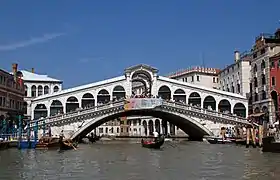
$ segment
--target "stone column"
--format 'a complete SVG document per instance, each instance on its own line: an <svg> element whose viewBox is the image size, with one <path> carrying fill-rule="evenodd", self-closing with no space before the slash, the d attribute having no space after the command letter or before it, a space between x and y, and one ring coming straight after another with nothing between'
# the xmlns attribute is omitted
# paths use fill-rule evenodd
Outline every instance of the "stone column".
<svg viewBox="0 0 280 180"><path fill-rule="evenodd" d="M170 134L170 124L171 123L167 122L167 134Z"/></svg>

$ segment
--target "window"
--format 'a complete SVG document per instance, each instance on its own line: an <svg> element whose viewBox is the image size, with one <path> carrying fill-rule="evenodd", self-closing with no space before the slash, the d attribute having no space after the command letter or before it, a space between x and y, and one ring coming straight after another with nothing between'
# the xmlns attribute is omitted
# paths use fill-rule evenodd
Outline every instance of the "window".
<svg viewBox="0 0 280 180"><path fill-rule="evenodd" d="M254 72L257 72L257 64L255 64L254 68Z"/></svg>
<svg viewBox="0 0 280 180"><path fill-rule="evenodd" d="M255 93L255 102L258 101L258 93Z"/></svg>
<svg viewBox="0 0 280 180"><path fill-rule="evenodd" d="M119 133L119 127L117 127L117 133Z"/></svg>
<svg viewBox="0 0 280 180"><path fill-rule="evenodd" d="M265 67L265 62L266 61L262 60L261 65L261 69L264 69Z"/></svg>
<svg viewBox="0 0 280 180"><path fill-rule="evenodd" d="M257 53L254 53L253 56L253 58L256 58L257 57Z"/></svg>
<svg viewBox="0 0 280 180"><path fill-rule="evenodd" d="M215 81L215 77L213 77L213 83L217 83Z"/></svg>
<svg viewBox="0 0 280 180"><path fill-rule="evenodd" d="M197 81L200 81L200 77L198 75L197 77Z"/></svg>
<svg viewBox="0 0 280 180"><path fill-rule="evenodd" d="M263 74L261 75L262 79L262 85L265 85L266 83L265 75Z"/></svg>
<svg viewBox="0 0 280 180"><path fill-rule="evenodd" d="M99 128L99 133L103 133L103 128Z"/></svg>
<svg viewBox="0 0 280 180"><path fill-rule="evenodd" d="M257 77L254 77L254 86L255 88L258 87L258 82Z"/></svg>
<svg viewBox="0 0 280 180"><path fill-rule="evenodd" d="M270 64L270 68L275 68L275 66L274 61L271 61Z"/></svg>
<svg viewBox="0 0 280 180"><path fill-rule="evenodd" d="M49 94L49 88L50 87L46 86L44 88L44 94Z"/></svg>
<svg viewBox="0 0 280 180"><path fill-rule="evenodd" d="M43 93L43 88L40 84L38 87L38 96L41 96Z"/></svg>
<svg viewBox="0 0 280 180"><path fill-rule="evenodd" d="M27 97L28 92L28 88L25 84L24 89L25 87L25 96Z"/></svg>
<svg viewBox="0 0 280 180"><path fill-rule="evenodd" d="M252 83L248 84L250 85L250 91L252 94Z"/></svg>
<svg viewBox="0 0 280 180"><path fill-rule="evenodd" d="M0 97L0 106L2 106L2 97Z"/></svg>
<svg viewBox="0 0 280 180"><path fill-rule="evenodd" d="M31 97L36 97L36 86L34 84L31 88Z"/></svg>
<svg viewBox="0 0 280 180"><path fill-rule="evenodd" d="M240 93L241 89L240 88L240 84L237 84L237 93Z"/></svg>
<svg viewBox="0 0 280 180"><path fill-rule="evenodd" d="M263 50L262 48L260 53L263 54L264 54L266 50L265 49L264 47Z"/></svg>
<svg viewBox="0 0 280 180"><path fill-rule="evenodd" d="M54 92L58 92L59 90L58 86L55 86L54 88Z"/></svg>
<svg viewBox="0 0 280 180"><path fill-rule="evenodd" d="M192 78L191 82L194 82L194 76L192 76Z"/></svg>
<svg viewBox="0 0 280 180"><path fill-rule="evenodd" d="M275 77L272 77L272 86L275 86Z"/></svg>
<svg viewBox="0 0 280 180"><path fill-rule="evenodd" d="M263 89L262 94L262 100L265 100L266 98L266 93Z"/></svg>
<svg viewBox="0 0 280 180"><path fill-rule="evenodd" d="M185 78L185 82L187 82L187 78Z"/></svg>

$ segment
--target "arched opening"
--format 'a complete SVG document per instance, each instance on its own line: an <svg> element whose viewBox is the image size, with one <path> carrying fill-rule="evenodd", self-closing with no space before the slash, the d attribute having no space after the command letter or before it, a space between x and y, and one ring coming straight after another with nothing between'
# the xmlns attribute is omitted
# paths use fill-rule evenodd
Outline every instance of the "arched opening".
<svg viewBox="0 0 280 180"><path fill-rule="evenodd" d="M216 102L215 98L211 96L207 96L204 100L203 103L203 107L204 109L213 110L215 111L216 109Z"/></svg>
<svg viewBox="0 0 280 180"><path fill-rule="evenodd" d="M25 87L25 97L29 96L28 95L28 88L25 84L24 89Z"/></svg>
<svg viewBox="0 0 280 180"><path fill-rule="evenodd" d="M254 109L254 113L260 113L260 109L261 108L257 107Z"/></svg>
<svg viewBox="0 0 280 180"><path fill-rule="evenodd" d="M100 105L105 104L110 102L110 95L108 91L104 89L103 89L99 91L97 95L97 101L98 105Z"/></svg>
<svg viewBox="0 0 280 180"><path fill-rule="evenodd" d="M95 101L94 97L91 93L87 93L82 96L81 105L82 103L82 108L87 108L96 106L95 105Z"/></svg>
<svg viewBox="0 0 280 180"><path fill-rule="evenodd" d="M157 119L155 121L155 129L157 133L158 131L159 135L161 133L160 128L160 121L161 120Z"/></svg>
<svg viewBox="0 0 280 180"><path fill-rule="evenodd" d="M123 99L125 99L126 93L125 89L123 89L125 88L119 85L115 87L114 87L112 95L113 95L113 101L117 101Z"/></svg>
<svg viewBox="0 0 280 180"><path fill-rule="evenodd" d="M276 91L272 91L271 94L272 102L275 109L275 113L277 114L279 110L279 106L278 103L279 105L278 99L278 95Z"/></svg>
<svg viewBox="0 0 280 180"><path fill-rule="evenodd" d="M171 91L169 87L165 85L164 85L160 87L158 91L158 96L165 100L170 100L171 98Z"/></svg>
<svg viewBox="0 0 280 180"><path fill-rule="evenodd" d="M66 113L69 112L78 110L76 109L79 108L79 103L77 98L73 96L72 96L68 98L66 102Z"/></svg>
<svg viewBox="0 0 280 180"><path fill-rule="evenodd" d="M44 86L44 94L49 94L49 87L48 86Z"/></svg>
<svg viewBox="0 0 280 180"><path fill-rule="evenodd" d="M268 110L267 106L263 106L262 108L262 112L265 113L269 112L268 111Z"/></svg>
<svg viewBox="0 0 280 180"><path fill-rule="evenodd" d="M31 97L36 97L36 90L37 90L35 85L34 84L31 88Z"/></svg>
<svg viewBox="0 0 280 180"><path fill-rule="evenodd" d="M240 103L236 103L234 106L233 110L233 114L237 114L235 115L242 117L246 117L246 108L244 104Z"/></svg>
<svg viewBox="0 0 280 180"><path fill-rule="evenodd" d="M139 71L135 71L132 76L132 95L144 95L146 96L151 93L152 82L151 78L152 79L151 75L147 71L143 70L137 70Z"/></svg>
<svg viewBox="0 0 280 180"><path fill-rule="evenodd" d="M41 96L43 93L43 88L40 84L38 87L38 96Z"/></svg>
<svg viewBox="0 0 280 180"><path fill-rule="evenodd" d="M171 123L169 123L170 129L170 135L173 135L174 137L175 133L175 125Z"/></svg>
<svg viewBox="0 0 280 180"><path fill-rule="evenodd" d="M148 135L147 131L148 133L147 124L146 120L143 120L143 125L144 131L144 135L147 136Z"/></svg>
<svg viewBox="0 0 280 180"><path fill-rule="evenodd" d="M150 119L148 123L149 129L149 135L153 135L154 129L153 121L151 120Z"/></svg>
<svg viewBox="0 0 280 180"><path fill-rule="evenodd" d="M225 99L224 99L220 101L218 105L218 108L219 112L226 113L227 114L231 113L231 105L229 101Z"/></svg>
<svg viewBox="0 0 280 180"><path fill-rule="evenodd" d="M27 115L27 107L28 105L26 101L24 101L23 106L24 114Z"/></svg>
<svg viewBox="0 0 280 180"><path fill-rule="evenodd" d="M167 133L168 126L167 125L167 121L163 119L162 122L162 128L163 132L161 132L165 135L167 135L168 131Z"/></svg>
<svg viewBox="0 0 280 180"><path fill-rule="evenodd" d="M189 97L188 100L188 104L194 106L201 107L201 99L200 95L196 92L192 92Z"/></svg>
<svg viewBox="0 0 280 180"><path fill-rule="evenodd" d="M181 89L177 89L174 93L173 98L173 100L176 102L186 103L186 95L185 91Z"/></svg>
<svg viewBox="0 0 280 180"><path fill-rule="evenodd" d="M53 101L50 107L50 116L54 116L60 114L64 113L63 112L63 107L62 103L58 100L53 100Z"/></svg>
<svg viewBox="0 0 280 180"><path fill-rule="evenodd" d="M54 92L58 92L59 91L59 87L58 86L54 86L53 90Z"/></svg>
<svg viewBox="0 0 280 180"><path fill-rule="evenodd" d="M261 77L262 81L262 85L265 85L266 83L266 79L264 74L262 74Z"/></svg>
<svg viewBox="0 0 280 180"><path fill-rule="evenodd" d="M36 120L41 118L42 116L43 118L47 117L48 112L46 106L43 104L40 104L36 105L36 106L34 110L34 119L36 119Z"/></svg>

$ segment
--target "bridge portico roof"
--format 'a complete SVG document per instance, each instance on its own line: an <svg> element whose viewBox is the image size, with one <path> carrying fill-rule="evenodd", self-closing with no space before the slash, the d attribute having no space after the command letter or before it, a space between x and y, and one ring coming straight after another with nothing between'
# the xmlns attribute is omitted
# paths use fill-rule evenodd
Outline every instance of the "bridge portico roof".
<svg viewBox="0 0 280 180"><path fill-rule="evenodd" d="M151 66L144 64L140 64L138 65L132 66L125 69L125 73L130 72L137 71L135 70L145 69L154 73L158 73L158 69L155 68Z"/></svg>
<svg viewBox="0 0 280 180"><path fill-rule="evenodd" d="M212 88L208 88L203 86L197 85L192 84L187 82L183 82L173 79L168 78L163 76L159 76L158 79L159 80L167 82L174 84L176 84L189 87L193 89L206 91L207 92L218 94L226 96L228 96L241 99L245 100L248 99L244 96L237 94L233 93L220 90L219 90Z"/></svg>

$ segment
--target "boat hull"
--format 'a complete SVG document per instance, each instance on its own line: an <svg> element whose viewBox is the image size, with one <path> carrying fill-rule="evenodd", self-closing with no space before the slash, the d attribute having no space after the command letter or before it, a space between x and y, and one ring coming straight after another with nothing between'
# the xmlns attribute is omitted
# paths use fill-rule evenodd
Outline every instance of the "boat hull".
<svg viewBox="0 0 280 180"><path fill-rule="evenodd" d="M60 150L69 150L76 149L77 148L77 144L75 143L68 142L62 141L60 143Z"/></svg>
<svg viewBox="0 0 280 180"><path fill-rule="evenodd" d="M262 150L263 152L267 152L280 153L280 142L275 142L275 138L271 136L263 138L263 145Z"/></svg>
<svg viewBox="0 0 280 180"><path fill-rule="evenodd" d="M206 140L211 144L228 144L235 143L231 140L227 140L229 139L222 140L222 138L207 138Z"/></svg>
<svg viewBox="0 0 280 180"><path fill-rule="evenodd" d="M160 149L160 148L164 143L165 139L164 137L160 137L158 141L154 142L148 141L144 141L143 138L141 142L142 146L142 147L147 148L156 149Z"/></svg>

